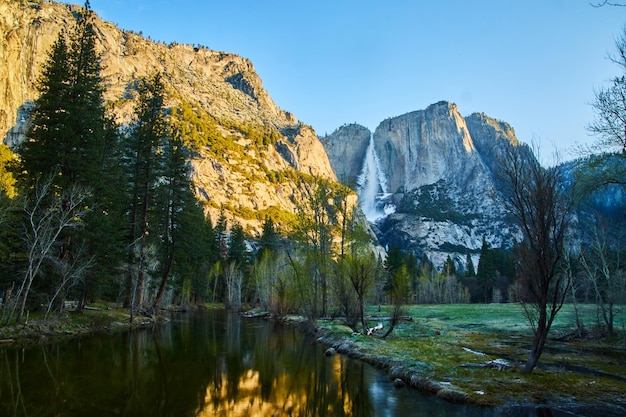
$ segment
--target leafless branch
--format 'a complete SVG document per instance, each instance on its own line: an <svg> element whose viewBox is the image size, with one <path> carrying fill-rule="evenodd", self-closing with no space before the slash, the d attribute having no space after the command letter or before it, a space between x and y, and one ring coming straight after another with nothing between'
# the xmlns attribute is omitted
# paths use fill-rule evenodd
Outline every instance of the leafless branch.
<svg viewBox="0 0 626 417"><path fill-rule="evenodd" d="M599 8L605 6L626 7L626 4L610 2L607 0L602 1L602 2L595 4L591 2L590 3L591 6L595 8Z"/></svg>

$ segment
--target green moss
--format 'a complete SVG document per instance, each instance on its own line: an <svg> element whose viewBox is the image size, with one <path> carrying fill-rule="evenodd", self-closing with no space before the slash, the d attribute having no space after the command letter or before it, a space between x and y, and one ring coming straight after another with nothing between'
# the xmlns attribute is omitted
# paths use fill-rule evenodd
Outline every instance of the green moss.
<svg viewBox="0 0 626 417"><path fill-rule="evenodd" d="M529 375L522 374L521 370L527 359L532 339L532 332L526 323L520 306L512 304L491 304L487 305L459 305L407 306L405 313L413 318L413 322L401 322L388 339L360 336L351 337L366 354L376 355L399 361L409 368L419 370L420 376L433 381L449 382L468 395L468 401L485 405L496 405L511 401L526 402L557 402L568 400L596 403L612 403L626 392L626 349L620 339L609 339L565 341L549 338L538 368ZM554 326L562 331L571 330L573 326L571 317L573 306L565 305L561 317L557 316ZM504 358L514 366L508 370L499 370L483 366L487 361ZM368 311L382 317L390 313L390 306L381 306L380 313L377 307ZM589 320L593 319L593 306L582 306L583 317Z"/></svg>

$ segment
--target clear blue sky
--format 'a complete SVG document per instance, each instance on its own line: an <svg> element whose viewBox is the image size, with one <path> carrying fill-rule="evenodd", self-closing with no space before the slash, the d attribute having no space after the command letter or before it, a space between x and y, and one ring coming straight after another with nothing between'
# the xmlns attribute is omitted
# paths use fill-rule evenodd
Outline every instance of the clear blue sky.
<svg viewBox="0 0 626 417"><path fill-rule="evenodd" d="M91 0L91 7L104 19L158 41L197 44L247 57L252 61L267 90L278 106L295 114L299 120L314 127L318 134L330 133L343 124L356 122L373 130L384 119L424 108L437 101L446 100L456 103L461 113L482 112L511 124L522 142L538 141L544 158L556 148L564 151L576 143L591 142L585 128L593 119L594 91L607 85L610 78L619 74L620 68L606 58L615 51L615 41L626 24L626 7L593 8L588 0L280 0Z"/></svg>

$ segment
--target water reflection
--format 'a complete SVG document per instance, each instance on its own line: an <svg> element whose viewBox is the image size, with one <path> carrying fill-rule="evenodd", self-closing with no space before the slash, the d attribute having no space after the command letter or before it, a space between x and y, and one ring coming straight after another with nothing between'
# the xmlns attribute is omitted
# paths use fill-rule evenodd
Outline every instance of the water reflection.
<svg viewBox="0 0 626 417"><path fill-rule="evenodd" d="M451 405L408 389L395 390L385 375L366 364L339 356L325 358L322 349L303 337L296 329L275 327L265 321L252 321L221 311L212 311L205 313L179 316L171 323L151 329L105 336L93 336L25 349L8 348L0 349L0 416L189 416L372 416L437 415L441 416L492 415L488 410Z"/></svg>

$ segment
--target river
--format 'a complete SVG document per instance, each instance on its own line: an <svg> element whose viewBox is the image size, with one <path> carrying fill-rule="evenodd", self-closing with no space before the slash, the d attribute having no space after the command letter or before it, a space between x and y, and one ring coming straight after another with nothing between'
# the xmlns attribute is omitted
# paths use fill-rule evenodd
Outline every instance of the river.
<svg viewBox="0 0 626 417"><path fill-rule="evenodd" d="M145 329L102 335L92 335L25 348L5 347L0 349L0 416L68 417L127 416L175 417L200 416L435 416L493 416L494 410L451 404L408 388L395 389L386 373L362 362L339 355L324 357L324 349L293 327L277 326L265 320L247 319L219 309L205 312L177 315L168 323Z"/></svg>

